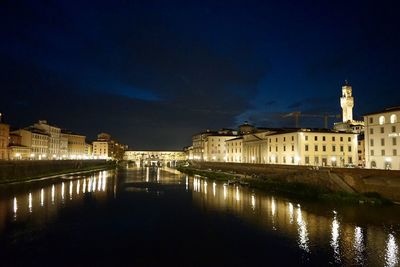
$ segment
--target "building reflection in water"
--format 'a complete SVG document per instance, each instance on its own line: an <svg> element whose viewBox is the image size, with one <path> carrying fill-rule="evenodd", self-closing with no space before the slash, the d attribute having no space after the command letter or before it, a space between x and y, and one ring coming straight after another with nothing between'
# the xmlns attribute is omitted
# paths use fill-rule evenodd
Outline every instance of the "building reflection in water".
<svg viewBox="0 0 400 267"><path fill-rule="evenodd" d="M300 248L307 252L309 252L309 248L308 243L309 239L308 238L307 224L306 223L303 219L301 208L301 207L298 203L297 212L297 217L298 235L299 235L298 239L298 243Z"/></svg>
<svg viewBox="0 0 400 267"><path fill-rule="evenodd" d="M40 192L40 206L43 207L44 203L44 192L43 187Z"/></svg>
<svg viewBox="0 0 400 267"><path fill-rule="evenodd" d="M51 190L51 200L53 205L55 201L55 187L53 183Z"/></svg>
<svg viewBox="0 0 400 267"><path fill-rule="evenodd" d="M28 195L28 205L29 211L31 214L32 210L32 195L30 192Z"/></svg>
<svg viewBox="0 0 400 267"><path fill-rule="evenodd" d="M340 261L339 239L339 231L340 225L337 219L337 212L335 211L333 211L334 215L331 228L331 239L330 243L333 249L335 261L339 263Z"/></svg>
<svg viewBox="0 0 400 267"><path fill-rule="evenodd" d="M293 224L293 220L294 222L293 218L294 212L293 204L289 202L288 205L289 219L289 223L292 224Z"/></svg>
<svg viewBox="0 0 400 267"><path fill-rule="evenodd" d="M354 241L355 259L357 264L360 265L364 265L364 255L363 257L364 249L364 245L363 232L361 228L362 227L356 226L354 232Z"/></svg>
<svg viewBox="0 0 400 267"><path fill-rule="evenodd" d="M398 266L399 262L398 255L398 246L396 243L395 236L394 238L393 234L389 234L387 240L386 248L385 261L385 266L390 267Z"/></svg>
<svg viewBox="0 0 400 267"><path fill-rule="evenodd" d="M17 199L15 196L13 200L13 205L14 219L15 219L17 214L18 208Z"/></svg>
<svg viewBox="0 0 400 267"><path fill-rule="evenodd" d="M64 182L62 182L61 191L61 196L63 202L64 200L64 195L65 187Z"/></svg>
<svg viewBox="0 0 400 267"><path fill-rule="evenodd" d="M108 179L112 179L112 186L114 186L115 182L114 178L109 176L108 172L102 171L98 177L94 176L81 179L71 180L69 182L69 197L67 203L65 203L65 183L63 182L57 184L53 184L46 187L40 187L35 190L15 194L10 197L8 203L10 203L9 209L9 213L0 213L0 219L6 220L8 216L10 222L27 220L30 218L40 218L37 222L43 222L43 218L51 217L57 215L57 209L61 208L64 204L75 203L84 200L85 191L100 199L107 196L107 191L113 190L106 187ZM1 201L8 196L3 195ZM95 186L97 183L97 189Z"/></svg>
<svg viewBox="0 0 400 267"><path fill-rule="evenodd" d="M189 188L193 191L192 196L195 203L205 209L219 209L224 212L232 212L238 215L243 219L262 226L266 230L279 230L278 233L292 238L293 242L306 254L306 260L319 253L318 250L327 248L332 256L331 263L341 265L370 265L374 265L385 260L387 266L397 266L399 258L395 235L385 233L384 228L371 227L367 231L359 226L340 222L338 213L333 210L333 217L314 214L305 210L300 204L296 205L286 200L251 191L240 186L230 186L225 183L213 182L212 188L207 189L205 180L196 177L189 180ZM208 190L213 194L212 198L207 197ZM382 240L383 244L378 240Z"/></svg>
<svg viewBox="0 0 400 267"><path fill-rule="evenodd" d="M213 194L214 198L216 194L216 184L217 183L213 182Z"/></svg>

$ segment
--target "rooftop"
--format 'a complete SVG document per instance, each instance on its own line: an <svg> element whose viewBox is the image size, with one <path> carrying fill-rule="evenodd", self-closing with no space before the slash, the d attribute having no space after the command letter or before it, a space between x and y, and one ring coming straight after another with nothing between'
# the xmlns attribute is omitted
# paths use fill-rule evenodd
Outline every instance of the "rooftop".
<svg viewBox="0 0 400 267"><path fill-rule="evenodd" d="M386 108L383 110L375 112L368 113L363 116L365 116L379 114L383 113L387 113L396 111L400 111L400 106L396 106L394 107L390 107Z"/></svg>

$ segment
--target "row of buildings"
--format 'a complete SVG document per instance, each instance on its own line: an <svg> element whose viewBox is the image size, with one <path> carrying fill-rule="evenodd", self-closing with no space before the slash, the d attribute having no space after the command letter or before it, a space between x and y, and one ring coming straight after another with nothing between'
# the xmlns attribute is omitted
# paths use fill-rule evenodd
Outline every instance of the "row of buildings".
<svg viewBox="0 0 400 267"><path fill-rule="evenodd" d="M247 123L240 126L238 130L224 129L217 131L208 130L192 136L192 146L186 148L187 159L195 161L235 162L237 163L286 164L341 167L358 167L400 170L400 124L398 120L400 113L400 107L388 108L382 111L364 115L364 121L353 120L354 99L352 95L352 87L346 83L342 88L342 95L340 99L342 110L342 121L334 124L333 129L293 128L257 128Z"/></svg>
<svg viewBox="0 0 400 267"><path fill-rule="evenodd" d="M32 125L18 129L10 129L9 125L3 122L0 114L0 160L41 160L92 159L122 159L127 146L120 144L108 134L104 133L98 134L96 141L88 142L85 135L75 133L50 124L45 120L40 120Z"/></svg>

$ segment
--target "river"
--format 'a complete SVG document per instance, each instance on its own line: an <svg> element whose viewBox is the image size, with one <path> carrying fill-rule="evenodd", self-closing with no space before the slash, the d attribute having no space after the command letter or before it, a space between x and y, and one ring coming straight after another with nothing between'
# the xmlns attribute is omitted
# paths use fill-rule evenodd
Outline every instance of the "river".
<svg viewBox="0 0 400 267"><path fill-rule="evenodd" d="M361 205L354 207L294 200L260 192L244 187L228 185L199 177L190 177L173 169L163 168L143 168L114 171L103 171L86 175L72 175L59 178L0 186L0 266L7 266L168 266L300 266L399 266L400 224L400 206L370 207Z"/></svg>

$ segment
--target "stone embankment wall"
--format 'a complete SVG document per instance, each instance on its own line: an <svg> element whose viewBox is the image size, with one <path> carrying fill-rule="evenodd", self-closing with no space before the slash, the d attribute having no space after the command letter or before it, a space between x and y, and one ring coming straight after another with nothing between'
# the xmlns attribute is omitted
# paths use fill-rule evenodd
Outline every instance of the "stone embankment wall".
<svg viewBox="0 0 400 267"><path fill-rule="evenodd" d="M193 167L204 169L220 170L226 172L233 171L237 173L248 175L256 175L263 176L275 179L281 179L288 182L298 182L325 187L333 191L360 192L358 193L376 192L383 196L396 202L400 202L400 171L379 170L371 169L347 168L319 168L317 171L310 166L259 164L229 163L205 162L193 162Z"/></svg>
<svg viewBox="0 0 400 267"><path fill-rule="evenodd" d="M3 183L22 180L33 179L43 177L69 173L83 171L107 168L115 166L114 162L103 160L42 160L40 161L0 161L0 183Z"/></svg>

